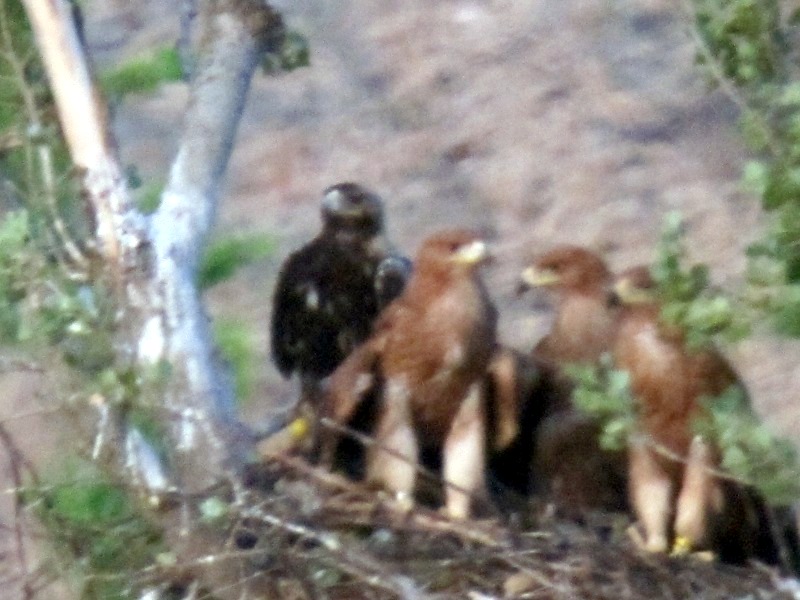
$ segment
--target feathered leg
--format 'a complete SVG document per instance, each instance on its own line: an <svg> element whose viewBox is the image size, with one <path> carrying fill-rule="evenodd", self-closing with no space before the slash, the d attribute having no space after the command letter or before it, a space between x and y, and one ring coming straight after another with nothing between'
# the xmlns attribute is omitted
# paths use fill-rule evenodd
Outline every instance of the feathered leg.
<svg viewBox="0 0 800 600"><path fill-rule="evenodd" d="M413 495L416 478L416 469L419 453L418 444L412 423L409 404L410 400L408 386L404 380L388 380L386 384L386 393L380 408L380 414L375 435L377 444L370 448L367 457L367 480L387 489L395 494L399 502L407 508L413 507Z"/></svg>
<svg viewBox="0 0 800 600"><path fill-rule="evenodd" d="M492 384L495 416L495 430L492 437L493 450L502 450L509 446L519 434L519 407L521 400L519 396L518 367L513 352L504 349L500 349L495 351L487 370L488 375Z"/></svg>
<svg viewBox="0 0 800 600"><path fill-rule="evenodd" d="M653 450L647 446L647 441L634 441L629 448L629 482L630 500L640 524L644 531L644 539L634 540L645 550L651 552L666 552L669 548L670 521L672 516L673 486L670 476L659 462Z"/></svg>
<svg viewBox="0 0 800 600"><path fill-rule="evenodd" d="M675 526L675 541L673 547L673 554L686 554L696 548L708 546L711 524L709 520L711 516L710 511L714 497L722 494L713 471L716 467L712 450L701 436L695 436L690 446L676 507Z"/></svg>
<svg viewBox="0 0 800 600"><path fill-rule="evenodd" d="M443 461L443 474L446 484L452 484L457 487L447 485L445 494L446 500L445 508L448 515L454 519L463 519L469 517L472 499L476 492L483 492L486 464L486 418L481 384L475 382L470 387L455 417L445 442Z"/></svg>
<svg viewBox="0 0 800 600"><path fill-rule="evenodd" d="M355 349L325 382L320 409L321 416L329 419L338 425L348 425L370 394L377 391L377 381L376 368L377 354L369 343L365 343ZM330 468L334 466L336 450L340 439L339 431L322 428L318 441L320 461L322 465Z"/></svg>

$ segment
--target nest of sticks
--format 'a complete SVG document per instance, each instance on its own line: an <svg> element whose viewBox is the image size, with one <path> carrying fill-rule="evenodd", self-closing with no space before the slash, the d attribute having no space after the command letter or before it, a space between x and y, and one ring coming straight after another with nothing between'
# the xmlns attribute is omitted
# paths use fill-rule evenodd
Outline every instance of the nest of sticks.
<svg viewBox="0 0 800 600"><path fill-rule="evenodd" d="M784 578L775 570L759 564L736 567L694 557L649 556L637 549L624 532L630 520L624 515L592 514L578 522L553 517L552 511L533 500L518 503L512 510L456 523L423 504L408 510L384 494L310 463L300 456L278 455L248 468L237 490L228 490L231 506L216 567L227 572L227 584L212 584L207 595L214 598L267 597L297 599L358 599L362 598L443 599L533 598L540 599L702 598L707 599L753 598L770 599L800 597L796 580ZM231 570L236 572L235 584L230 583Z"/></svg>

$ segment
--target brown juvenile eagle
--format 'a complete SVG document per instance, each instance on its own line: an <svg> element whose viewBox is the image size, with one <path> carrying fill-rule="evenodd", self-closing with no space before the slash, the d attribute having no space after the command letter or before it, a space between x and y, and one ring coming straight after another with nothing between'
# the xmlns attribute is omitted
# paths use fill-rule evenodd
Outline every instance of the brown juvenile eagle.
<svg viewBox="0 0 800 600"><path fill-rule="evenodd" d="M376 279L379 264L393 254L384 231L383 201L375 194L357 183L341 183L325 189L322 201L322 230L313 240L289 256L282 266L274 293L271 326L271 346L273 360L284 377L299 374L304 398L315 404L320 380L329 375L356 346L368 336L381 307L402 289L402 272L397 269L391 271L391 285L384 284L384 277Z"/></svg>
<svg viewBox="0 0 800 600"><path fill-rule="evenodd" d="M614 354L617 367L628 371L632 393L637 403L637 430L629 445L629 496L642 531L633 530L640 545L651 552L711 550L728 562L742 562L753 556L769 563L787 562L790 568L796 569L798 543L796 527L784 508L772 509L754 488L720 476L720 454L714 443L695 434L692 423L708 411L703 399L717 396L735 385L745 393L743 384L732 366L714 346L690 350L680 327L665 325L660 318L661 305L658 300L656 287L646 267L636 267L621 274L614 285L614 298L622 307Z"/></svg>
<svg viewBox="0 0 800 600"><path fill-rule="evenodd" d="M599 445L599 427L595 420L579 411L572 403L572 382L562 368L573 363L594 363L606 352L611 351L617 324L616 310L608 306L608 287L612 280L612 274L602 259L584 247L566 245L554 248L535 260L521 275L521 290L532 287L544 288L551 293L555 308L555 315L551 330L533 349L532 358L542 371L539 393L541 421L536 424L534 435L536 439L533 460L532 487L550 497L563 512L578 517L586 508L624 509L626 504L625 463L623 454L602 450Z"/></svg>
<svg viewBox="0 0 800 600"><path fill-rule="evenodd" d="M328 399L328 414L339 423L348 423L366 391L379 383L375 429L376 445L368 450L366 471L367 479L395 493L399 499L411 503L415 489L417 465L423 452L432 451L441 455L444 480L456 486L445 486L446 511L452 518L466 518L470 513L473 495L484 491L486 441L485 378L495 347L497 313L478 274L478 268L487 257L486 243L477 235L467 230L455 229L439 232L425 240L415 261L413 272L402 294L381 314L369 339L344 361L331 378Z"/></svg>

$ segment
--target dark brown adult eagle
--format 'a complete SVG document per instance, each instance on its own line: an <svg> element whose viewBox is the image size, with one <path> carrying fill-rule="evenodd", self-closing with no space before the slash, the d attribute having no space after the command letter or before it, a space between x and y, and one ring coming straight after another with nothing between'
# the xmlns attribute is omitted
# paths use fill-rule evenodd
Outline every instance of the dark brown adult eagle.
<svg viewBox="0 0 800 600"><path fill-rule="evenodd" d="M533 433L536 439L533 461L532 486L552 499L560 509L571 516L579 517L586 508L622 509L626 506L625 462L623 454L602 450L599 445L599 426L592 418L580 412L571 402L573 385L562 369L567 365L578 363L595 363L604 352L611 352L617 321L616 311L608 306L608 288L612 281L612 274L602 259L594 253L582 247L569 245L556 247L534 261L521 275L522 290L528 287L545 288L551 294L555 309L552 330L533 348L532 359L542 370L539 394L542 416Z"/></svg>
<svg viewBox="0 0 800 600"><path fill-rule="evenodd" d="M368 336L381 307L402 289L402 270L397 268L390 271L390 286L385 283L385 276L376 279L379 264L393 254L384 231L383 202L376 194L356 183L340 183L325 190L322 202L322 231L309 243L289 256L283 264L275 289L271 325L271 346L273 360L284 377L299 374L304 397L315 403L319 381L330 374L355 347Z"/></svg>
<svg viewBox="0 0 800 600"><path fill-rule="evenodd" d="M486 244L477 234L456 228L435 234L424 242L415 261L414 270L401 296L388 306L376 323L372 336L344 361L331 378L328 400L328 413L336 422L347 423L361 402L365 390L379 388L375 434L377 444L367 451L366 479L395 493L399 499L411 504L416 482L416 467L423 452L432 451L441 455L444 481L455 485L445 488L446 511L452 518L465 518L470 514L473 495L484 491L487 427L484 395L485 376L495 349L497 313L478 274L478 268L487 257Z"/></svg>

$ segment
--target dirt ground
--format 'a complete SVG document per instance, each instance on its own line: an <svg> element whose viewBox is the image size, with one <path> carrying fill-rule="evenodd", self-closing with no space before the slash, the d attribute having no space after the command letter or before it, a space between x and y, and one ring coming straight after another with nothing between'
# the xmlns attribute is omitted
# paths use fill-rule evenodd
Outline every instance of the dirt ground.
<svg viewBox="0 0 800 600"><path fill-rule="evenodd" d="M756 200L741 189L740 173L747 156L737 131L735 106L719 92L712 91L695 61L688 15L670 0L443 0L433 3L426 0L278 0L288 25L309 37L313 66L273 78L258 75L253 84L219 207L219 232L259 231L272 233L278 241L277 252L209 293L212 313L244 319L256 333L262 368L255 400L247 406L248 417L255 420L294 397L294 386L282 380L268 358L268 327L272 289L282 259L317 232L320 191L336 182L355 179L387 198L389 231L396 244L411 254L426 235L446 225L470 225L491 233L499 260L485 273L501 315L501 337L512 346L529 350L546 329L549 315L513 293L517 275L528 258L562 241L600 248L615 269L650 260L664 214L679 209L686 219L692 258L710 264L715 281L732 286L742 279L745 247L762 233L765 221ZM100 69L177 39L180 3L155 0L89 0L85 7L87 39L96 64ZM767 330L726 351L742 372L759 413L780 433L800 440L800 343L778 339ZM114 123L124 162L136 165L145 181L163 181L174 150L187 95L184 84L169 84L152 96L127 99L116 111Z"/></svg>
<svg viewBox="0 0 800 600"><path fill-rule="evenodd" d="M763 231L764 218L755 199L742 190L739 173L747 156L737 132L735 106L719 92L712 91L696 64L687 13L668 0L581 0L513 2L509 0L385 1L277 1L289 25L307 35L312 49L312 67L274 78L259 76L254 82L219 208L219 231L271 231L279 242L277 253L209 294L213 313L246 319L257 333L264 367L257 400L249 409L255 416L276 402L287 403L295 391L269 363L267 331L273 282L282 259L316 233L320 191L334 182L353 179L371 186L387 199L389 228L396 243L411 255L423 237L440 227L463 223L492 233L499 259L486 275L501 313L501 335L509 344L528 349L547 328L547 314L514 295L515 278L527 258L561 241L586 244L602 250L615 269L650 259L664 214L677 209L686 217L691 256L710 265L716 282L734 285L743 275L745 247ZM94 0L87 8L87 33L94 57L100 67L176 40L179 2ZM768 331L727 351L746 378L758 410L781 433L798 438L800 413L796 397L800 384L800 343L776 340ZM137 165L146 180L164 180L186 100L186 87L175 83L151 97L129 99L116 111L116 130L125 161Z"/></svg>

